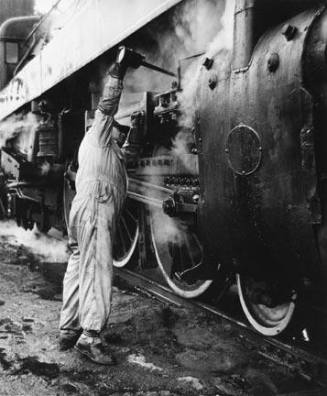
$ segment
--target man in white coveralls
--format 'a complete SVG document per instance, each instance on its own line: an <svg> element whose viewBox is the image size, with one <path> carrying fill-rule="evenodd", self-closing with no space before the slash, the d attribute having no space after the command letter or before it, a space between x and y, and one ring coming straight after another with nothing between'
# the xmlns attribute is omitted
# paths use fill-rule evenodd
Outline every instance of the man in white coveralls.
<svg viewBox="0 0 327 396"><path fill-rule="evenodd" d="M110 314L111 304L113 270L112 243L114 236L114 227L120 212L126 196L126 170L119 142L123 141L118 124L114 120L114 116L117 112L123 86L122 81L128 67L137 68L144 57L124 47L120 47L115 63L109 68L109 77L104 87L102 97L99 102L92 127L85 135L80 146L78 156L79 166L76 177L76 194L71 209L69 223L69 243L72 250L64 280L63 297L63 304L61 314L59 348L65 350L73 347L96 363L109 365L114 363L113 357L105 351L100 339L100 333L106 325Z"/></svg>

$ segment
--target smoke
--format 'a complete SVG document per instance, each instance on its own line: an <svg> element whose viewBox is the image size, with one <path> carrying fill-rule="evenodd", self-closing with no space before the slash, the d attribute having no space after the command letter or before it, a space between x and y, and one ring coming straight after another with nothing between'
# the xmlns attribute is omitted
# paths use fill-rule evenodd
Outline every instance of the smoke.
<svg viewBox="0 0 327 396"><path fill-rule="evenodd" d="M172 145L170 155L174 156L183 166L187 174L194 174L194 175L198 174L198 157L192 153L192 149L194 146L194 135L191 131L184 128L176 134L175 138L172 141Z"/></svg>
<svg viewBox="0 0 327 396"><path fill-rule="evenodd" d="M234 0L190 0L177 7L163 18L157 20L155 25L151 24L141 37L137 36L135 42L129 45L146 56L146 60L172 71L176 71L180 60L203 52L202 56L191 59L186 59L180 62L182 75L181 87L182 91L178 93L178 99L180 106L179 131L171 142L171 150L165 154L173 156L182 163L189 174L198 174L198 156L191 154L194 143L194 119L196 107L196 98L204 57L214 58L216 70L228 70L233 42L233 24ZM172 218L163 213L161 209L151 208L152 220L152 225L160 243L181 246L185 243L185 238L189 233L188 227L178 218ZM135 92L147 90L158 92L168 89L172 79L157 73L150 72L141 68L127 74L125 82L125 93ZM151 180L153 184L160 185L161 181L152 175ZM143 42L142 46L134 44ZM161 155L158 151L155 155Z"/></svg>
<svg viewBox="0 0 327 396"><path fill-rule="evenodd" d="M125 44L144 55L147 61L176 73L179 60L199 52L204 52L222 26L220 17L223 13L225 0L189 0L175 7L155 20L135 34L130 38L126 40ZM125 80L125 94L132 92L148 91L161 92L166 89L170 88L173 78L141 67L136 70L129 70Z"/></svg>
<svg viewBox="0 0 327 396"><path fill-rule="evenodd" d="M46 159L41 165L41 175L44 176L48 175L51 169L51 165Z"/></svg>
<svg viewBox="0 0 327 396"><path fill-rule="evenodd" d="M206 58L213 59L218 65L215 66L218 71L228 69L230 63L231 51L233 44L233 17L235 0L230 0L225 2L225 7L220 20L220 28L213 39L209 43L206 47L205 55L194 59L183 74L182 83L182 91L178 95L181 111L181 115L179 119L179 124L182 130L175 138L172 143L173 147L173 152L177 155L186 153L189 146L190 140L194 139L193 130L195 122L194 118L196 109L196 103L197 91L201 74L203 60ZM203 14L199 13L197 20L203 18ZM209 17L206 12L204 17ZM211 32L211 27L207 30ZM212 16L208 19L212 20ZM204 21L202 20L201 26Z"/></svg>
<svg viewBox="0 0 327 396"><path fill-rule="evenodd" d="M155 232L156 236L156 240L161 246L165 246L168 244L173 244L178 246L182 246L184 240L183 235L184 237L183 231L185 231L181 222L179 219L171 217L165 214L161 209L157 209L151 208L152 218L152 226Z"/></svg>
<svg viewBox="0 0 327 396"><path fill-rule="evenodd" d="M0 233L0 239L4 238L13 245L21 246L22 245L29 251L35 255L40 257L43 261L52 262L66 262L68 257L67 245L65 241L51 236L40 233L35 226L32 230L24 230L23 228L19 227L12 221L1 222Z"/></svg>
<svg viewBox="0 0 327 396"><path fill-rule="evenodd" d="M233 43L233 16L235 0L230 0L225 2L225 6L224 11L220 19L220 28L216 34L205 48L205 54L203 57L195 59L186 70L183 76L182 85L183 90L178 99L180 102L182 110L182 116L180 122L181 126L190 127L193 123L193 117L195 109L195 103L196 93L199 82L203 59L206 58L212 59L216 57L214 61L219 64L219 68L226 67L226 61L228 63Z"/></svg>
<svg viewBox="0 0 327 396"><path fill-rule="evenodd" d="M235 4L235 0L226 0L224 12L221 19L221 29L218 33L214 39L209 45L207 49L206 56L210 58L215 56L222 50L226 50L231 51L233 44L233 20Z"/></svg>
<svg viewBox="0 0 327 396"><path fill-rule="evenodd" d="M32 113L23 114L21 113L10 117L0 123L0 148L4 147L8 140L18 137L18 141L15 143L20 147L18 147L21 152L26 153L28 152L33 140L35 130L39 122L38 116Z"/></svg>

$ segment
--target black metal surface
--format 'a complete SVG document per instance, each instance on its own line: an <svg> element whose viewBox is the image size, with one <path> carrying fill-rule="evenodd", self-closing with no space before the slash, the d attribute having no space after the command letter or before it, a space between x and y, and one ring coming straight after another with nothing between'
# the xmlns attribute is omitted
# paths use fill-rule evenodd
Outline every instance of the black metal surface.
<svg viewBox="0 0 327 396"><path fill-rule="evenodd" d="M289 22L298 28L297 38L285 43L281 25L265 33L256 46L248 69L234 71L229 75L228 61L223 70L218 69L222 63L221 57L212 67L220 77L215 90L210 90L205 83L209 74L207 70L203 69L200 85L198 124L197 128L202 195L201 208L203 231L211 262L220 259L229 267L233 262L240 263L242 268L256 273L258 277L287 278L294 282L308 271L308 267L317 267L319 260L314 233L310 201L316 188L316 173L309 168L308 156L315 156L308 142L301 145L301 131L310 129L312 117L312 97L304 88L302 82L302 59L308 27L315 21L316 10L311 10L297 16ZM243 147L240 136L228 147L230 137L240 124L248 131L255 131L257 141ZM275 73L271 73L266 66L272 54L278 54L281 63Z"/></svg>

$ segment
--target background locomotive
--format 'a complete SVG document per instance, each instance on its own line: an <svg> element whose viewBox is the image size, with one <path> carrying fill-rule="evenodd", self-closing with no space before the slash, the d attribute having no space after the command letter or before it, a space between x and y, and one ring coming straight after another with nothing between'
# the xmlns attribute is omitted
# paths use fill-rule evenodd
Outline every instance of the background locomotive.
<svg viewBox="0 0 327 396"><path fill-rule="evenodd" d="M154 266L146 259L147 247L151 244L158 266L173 291L187 298L194 298L212 289L218 295L236 278L242 308L251 324L262 334L277 335L288 326L298 305L306 298L312 299L322 313L327 306L323 290L327 283L326 208L326 76L327 13L323 1L295 0L235 0L234 43L229 42L231 36L224 1L212 0L120 1L117 9L105 0L78 2L78 9L67 25L51 40L36 27L30 34L31 25L37 22L34 16L8 20L0 29L1 71L0 113L1 125L1 207L4 216L14 217L21 226L32 229L34 222L45 232L52 226L63 228L74 192L77 148L83 134L89 126L100 95L104 72L113 58L115 46L123 44L143 52L150 61L159 60L160 66L172 70L177 67L177 79L158 78L158 74L138 70L126 78L126 94L116 119L131 128L125 148L129 177L129 197L118 228L115 255L117 268L127 265L135 250L139 251L138 265L151 273ZM201 263L215 271L215 281L184 276Z"/></svg>

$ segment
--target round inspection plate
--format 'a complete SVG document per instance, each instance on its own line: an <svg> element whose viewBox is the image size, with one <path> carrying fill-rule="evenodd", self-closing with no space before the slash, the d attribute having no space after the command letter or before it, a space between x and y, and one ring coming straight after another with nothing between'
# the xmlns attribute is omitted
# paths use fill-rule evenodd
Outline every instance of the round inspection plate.
<svg viewBox="0 0 327 396"><path fill-rule="evenodd" d="M232 129L228 134L225 147L228 163L233 172L239 175L249 175L255 172L260 167L262 156L262 151L261 140L258 134L255 130L248 126L241 124Z"/></svg>

